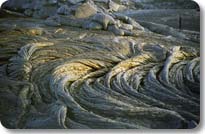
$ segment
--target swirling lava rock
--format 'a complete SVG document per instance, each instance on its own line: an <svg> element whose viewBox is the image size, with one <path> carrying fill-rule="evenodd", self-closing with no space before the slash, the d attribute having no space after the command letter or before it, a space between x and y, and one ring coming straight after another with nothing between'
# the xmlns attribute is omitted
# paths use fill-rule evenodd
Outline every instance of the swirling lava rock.
<svg viewBox="0 0 205 134"><path fill-rule="evenodd" d="M115 25L117 16L99 13L94 15L92 23L82 20L75 24L70 21L77 22L66 16L51 16L47 21L50 25L45 25L44 20L29 18L0 18L0 25L0 112L0 117L3 125L9 128L122 128L152 128L163 129L192 128L196 127L199 122L200 117L200 56L199 45L198 43L172 37L168 37L144 30L139 30L144 28L128 17L119 15L118 19L129 23L123 26L123 32ZM135 36L122 36L137 28L134 32ZM67 10L67 7L58 11L62 13ZM114 35L111 31L115 31L118 35ZM83 30L81 23L85 25ZM91 28L99 30L90 30Z"/></svg>

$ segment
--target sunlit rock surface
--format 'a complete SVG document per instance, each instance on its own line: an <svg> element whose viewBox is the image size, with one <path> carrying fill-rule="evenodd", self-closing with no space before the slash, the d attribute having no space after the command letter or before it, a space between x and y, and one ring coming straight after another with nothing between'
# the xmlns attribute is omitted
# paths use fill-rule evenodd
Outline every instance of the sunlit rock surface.
<svg viewBox="0 0 205 134"><path fill-rule="evenodd" d="M130 128L134 129L153 128L195 128L199 122L200 117L200 62L199 9L196 4L186 0L173 1L149 0L36 0L10 0L3 4L0 13L0 118L3 125L8 128L113 128ZM185 23L184 18L190 20ZM195 16L192 22L190 21L193 16ZM194 20L198 24L192 24ZM173 11L175 6L178 10ZM174 18L173 12L176 14ZM154 9L154 12L149 12Z"/></svg>

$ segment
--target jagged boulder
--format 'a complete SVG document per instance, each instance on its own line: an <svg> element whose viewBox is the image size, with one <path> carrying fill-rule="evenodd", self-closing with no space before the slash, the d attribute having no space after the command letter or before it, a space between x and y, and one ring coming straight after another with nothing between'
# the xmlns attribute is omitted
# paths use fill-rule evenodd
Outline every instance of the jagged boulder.
<svg viewBox="0 0 205 134"><path fill-rule="evenodd" d="M110 10L114 11L118 11L120 7L120 5L116 3L111 0L108 0L108 6Z"/></svg>
<svg viewBox="0 0 205 134"><path fill-rule="evenodd" d="M101 24L102 24L104 29L106 30L109 24L115 24L116 23L113 17L107 14L102 13L98 13L92 17L92 20Z"/></svg>
<svg viewBox="0 0 205 134"><path fill-rule="evenodd" d="M92 16L97 13L97 9L93 6L95 5L93 5L89 2L85 2L87 3L84 3L78 6L75 11L74 16L77 18L87 18L91 16Z"/></svg>
<svg viewBox="0 0 205 134"><path fill-rule="evenodd" d="M66 15L70 14L70 7L69 9L68 5L62 5L59 9L58 7L57 13L59 14Z"/></svg>

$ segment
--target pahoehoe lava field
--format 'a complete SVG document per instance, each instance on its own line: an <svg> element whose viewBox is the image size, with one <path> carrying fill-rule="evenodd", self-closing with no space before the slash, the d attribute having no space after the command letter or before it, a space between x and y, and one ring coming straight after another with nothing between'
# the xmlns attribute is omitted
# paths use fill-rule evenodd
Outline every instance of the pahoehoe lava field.
<svg viewBox="0 0 205 134"><path fill-rule="evenodd" d="M2 4L0 11L0 118L3 125L8 128L33 129L68 129L148 129L188 129L195 128L198 124L200 120L200 57L199 8L197 4L188 0L9 0Z"/></svg>

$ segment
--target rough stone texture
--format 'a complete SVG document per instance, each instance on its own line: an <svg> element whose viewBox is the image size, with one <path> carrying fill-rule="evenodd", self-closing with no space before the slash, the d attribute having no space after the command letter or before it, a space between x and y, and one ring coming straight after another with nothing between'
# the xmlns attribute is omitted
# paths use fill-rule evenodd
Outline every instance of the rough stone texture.
<svg viewBox="0 0 205 134"><path fill-rule="evenodd" d="M200 53L199 32L181 29L164 24L155 23L150 21L145 21L139 20L132 16L127 16L126 11L132 9L137 10L137 8L129 4L136 1L124 2L126 1L113 0L117 5L123 3L126 8L124 12L113 11L108 7L109 1L105 0L82 1L46 0L25 1L13 0L9 0L0 11L0 118L3 125L8 128L72 128L76 129L83 128L91 128L106 129L104 128L139 129L151 128L162 129L193 128L198 125L200 118ZM75 18L75 9L88 2L97 9L97 13L85 18ZM55 8L54 12L50 14L38 14L34 15L33 13L43 10L48 10L47 7ZM155 8L158 0L154 0L156 3L148 5ZM22 3L16 5L12 3L17 1ZM145 7L143 1L138 3ZM184 4L178 7L186 7ZM168 3L167 7L171 7Z"/></svg>
<svg viewBox="0 0 205 134"><path fill-rule="evenodd" d="M66 5L62 5L62 6L58 8L57 13L63 15L69 15L70 13L70 8Z"/></svg>
<svg viewBox="0 0 205 134"><path fill-rule="evenodd" d="M85 1L86 0L67 0L68 2L74 5L75 4Z"/></svg>
<svg viewBox="0 0 205 134"><path fill-rule="evenodd" d="M115 21L113 17L109 15L103 13L99 13L95 15L92 17L92 20L101 24L105 30L106 30L109 24L114 25L115 23Z"/></svg>
<svg viewBox="0 0 205 134"><path fill-rule="evenodd" d="M84 3L78 7L77 8L75 11L75 17L78 18L87 18L91 16L92 16L97 13L97 9L92 5L88 2L86 3Z"/></svg>

